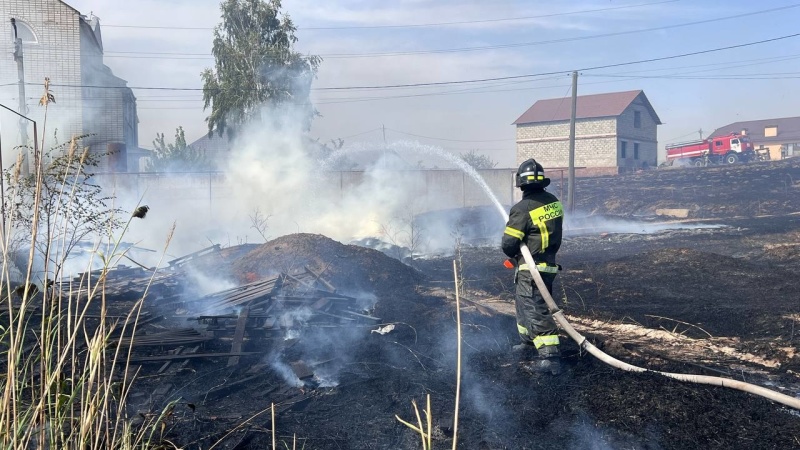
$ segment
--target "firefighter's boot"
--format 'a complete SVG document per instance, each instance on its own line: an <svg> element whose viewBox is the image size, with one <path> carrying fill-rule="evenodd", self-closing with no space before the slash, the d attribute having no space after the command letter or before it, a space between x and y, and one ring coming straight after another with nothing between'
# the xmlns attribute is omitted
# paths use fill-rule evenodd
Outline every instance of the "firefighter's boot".
<svg viewBox="0 0 800 450"><path fill-rule="evenodd" d="M538 357L537 358L522 364L523 369L532 373L549 373L553 375L559 375L561 372L560 353L557 345L548 345L540 348Z"/></svg>
<svg viewBox="0 0 800 450"><path fill-rule="evenodd" d="M536 357L537 352L533 344L531 343L522 342L522 343L512 346L512 354L515 358L519 360L526 361L530 360Z"/></svg>

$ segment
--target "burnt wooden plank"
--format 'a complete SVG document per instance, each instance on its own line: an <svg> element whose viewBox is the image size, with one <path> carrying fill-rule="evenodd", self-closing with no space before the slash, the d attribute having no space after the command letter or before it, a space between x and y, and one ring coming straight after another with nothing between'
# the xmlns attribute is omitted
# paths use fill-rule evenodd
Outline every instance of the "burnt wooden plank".
<svg viewBox="0 0 800 450"><path fill-rule="evenodd" d="M311 306L314 309L319 310L323 308L329 304L331 300L329 298L323 297L325 298L321 298Z"/></svg>
<svg viewBox="0 0 800 450"><path fill-rule="evenodd" d="M379 322L381 321L381 319L376 317L358 313L352 311L346 310L342 310L341 312L353 315L359 317Z"/></svg>
<svg viewBox="0 0 800 450"><path fill-rule="evenodd" d="M159 370L155 373L160 374L166 371L169 366L172 362L172 360L168 360L164 362L164 363L159 369ZM177 355L181 353L183 351L184 347L179 347L172 353L176 355Z"/></svg>
<svg viewBox="0 0 800 450"><path fill-rule="evenodd" d="M231 353L236 353L241 351L247 322L250 311L249 306L244 308L240 313L235 330L231 349ZM238 364L240 358L237 356L231 356L228 361L228 368Z"/></svg>
<svg viewBox="0 0 800 450"><path fill-rule="evenodd" d="M307 365L304 361L300 360L290 363L291 367L296 376L301 380L313 377L314 373L312 368Z"/></svg>
<svg viewBox="0 0 800 450"><path fill-rule="evenodd" d="M265 321L263 327L265 329L270 329L275 328L277 322L277 318L273 316L269 316Z"/></svg>
<svg viewBox="0 0 800 450"><path fill-rule="evenodd" d="M319 273L316 272L307 266L304 266L306 270L307 271L312 275L313 275L316 280L317 281L323 285L332 293L336 292L336 288L327 281L322 278L321 279L321 275L324 271L324 270Z"/></svg>

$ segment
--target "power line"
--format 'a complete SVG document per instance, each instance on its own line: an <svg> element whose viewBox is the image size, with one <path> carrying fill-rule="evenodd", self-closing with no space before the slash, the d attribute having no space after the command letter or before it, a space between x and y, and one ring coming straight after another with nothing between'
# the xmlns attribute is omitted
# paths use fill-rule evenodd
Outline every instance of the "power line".
<svg viewBox="0 0 800 450"><path fill-rule="evenodd" d="M479 91L491 87L535 82L556 79L562 77L545 77L535 80L524 80L507 82L450 91L397 96L347 97L319 98L315 99L316 104L324 104L358 102L363 101L413 97L447 95L466 93L480 93L513 92L561 87L562 85L541 86L532 88L510 89L499 89ZM647 72L711 67L711 69L679 73L667 74L656 76L658 78L676 77L687 74L715 70L724 70L755 65L760 65L767 61L773 62L790 60L800 58L800 54L789 55L702 64L666 68L648 69L628 72L624 74L589 74L585 76L604 77L618 77L634 79L647 77L633 74ZM185 102L203 102L202 98L198 97L201 93L197 92L182 96L171 95L140 95L136 96L137 103L166 102L180 103ZM94 96L95 99L117 98L115 94L105 96ZM770 74L750 74L764 77L769 76L776 79L776 73ZM727 79L735 74L719 76L719 79ZM38 97L28 97L29 100L38 100ZM718 77L705 77L702 79L715 79Z"/></svg>
<svg viewBox="0 0 800 450"><path fill-rule="evenodd" d="M354 58L416 55L467 52L534 46L577 41L600 38L626 35L692 26L711 23L717 23L721 21L735 19L774 12L787 9L800 7L800 3L787 6L723 17L718 17L699 21L634 30L630 30L585 36L573 37L540 41L520 43L502 44L487 46L468 47L444 49L398 52L384 52L353 54L335 54L319 55L325 58L331 59L342 58Z"/></svg>
<svg viewBox="0 0 800 450"><path fill-rule="evenodd" d="M792 34L769 39L699 51L685 53L663 57L645 59L641 60L587 67L576 70L580 71L586 71L617 67L661 61L717 52L778 41L800 36L800 32ZM370 86L329 87L325 88L315 88L315 90L340 90L363 89L386 89L403 87L432 86L473 83L528 78L536 76L544 76L548 75L565 74L573 71L564 70L563 71L547 72L542 73L488 78L468 80L436 82Z"/></svg>
<svg viewBox="0 0 800 450"><path fill-rule="evenodd" d="M311 90L322 91L368 90L439 86L481 83L497 81L517 80L538 77L557 75L566 75L574 70L560 70L562 71L544 72L540 73L464 80L386 85L329 87L311 88ZM796 33L778 37L745 43L674 55L603 65L575 69L581 72L662 61L723 51L768 43L798 37L800 33ZM50 84L54 87L112 89L127 89L169 91L203 91L203 88L193 88L150 86L117 86ZM25 83L31 85L39 85L39 83ZM243 89L225 89L229 91Z"/></svg>
<svg viewBox="0 0 800 450"><path fill-rule="evenodd" d="M692 26L729 20L769 13L800 7L800 3L770 9L754 11L740 14L697 21L635 30L630 30L599 34L530 42L502 44L484 46L408 51L364 53L321 54L316 56L328 59L336 59L427 55L447 53L473 52L478 51L525 47L587 40L600 38L626 35ZM111 58L156 59L184 59L188 60L201 59L212 59L212 54L153 53L147 52L107 52L111 53L126 53L121 55L109 54L103 56ZM163 56L136 56L138 55L165 55Z"/></svg>
<svg viewBox="0 0 800 450"><path fill-rule="evenodd" d="M434 137L419 135L398 130L389 128L388 127L385 129L398 133L410 136L434 140L438 140L451 142L474 143L504 142L509 141L515 141L515 139L506 139L484 140L463 140L442 138Z"/></svg>
<svg viewBox="0 0 800 450"><path fill-rule="evenodd" d="M381 128L376 128L367 131L347 136L334 138L335 139L342 139L342 140L360 136L382 130Z"/></svg>
<svg viewBox="0 0 800 450"><path fill-rule="evenodd" d="M779 73L755 74L736 74L726 75L704 76L676 75L654 75L650 76L642 75L634 76L607 74L591 74L585 75L590 77L611 78L624 78L647 79L663 79L686 80L768 80L791 79L800 78L800 72L777 72Z"/></svg>
<svg viewBox="0 0 800 450"><path fill-rule="evenodd" d="M388 96L358 97L349 97L316 100L312 103L316 106L357 103L371 101L391 100L415 97L428 97L448 95L475 94L483 94L505 92L517 92L564 87L564 85L551 85L545 86L511 89L496 89L480 91L467 89L463 90L429 93L423 94ZM199 110L200 106L182 106L148 107L138 107L139 110ZM582 85L590 85L614 83L626 80L628 78L611 81L586 82ZM726 78L705 77L700 79L714 80ZM633 76L629 79L647 78L642 76ZM770 78L756 78L759 79L782 79L775 77ZM794 79L799 77L782 77L785 79ZM289 103L297 105L303 105L306 103ZM569 92L570 86L566 86Z"/></svg>
<svg viewBox="0 0 800 450"><path fill-rule="evenodd" d="M503 22L518 21L536 19L558 17L615 10L636 8L646 6L652 6L667 3L673 3L681 0L664 0L661 1L603 8L591 9L568 12L530 16L462 21L412 24L384 25L347 26L317 27L297 27L298 30L344 30L367 29L389 29L412 28L433 27L474 24ZM163 26L135 25L117 24L102 24L101 27L124 28L153 29L182 30L213 30L215 27L185 27Z"/></svg>

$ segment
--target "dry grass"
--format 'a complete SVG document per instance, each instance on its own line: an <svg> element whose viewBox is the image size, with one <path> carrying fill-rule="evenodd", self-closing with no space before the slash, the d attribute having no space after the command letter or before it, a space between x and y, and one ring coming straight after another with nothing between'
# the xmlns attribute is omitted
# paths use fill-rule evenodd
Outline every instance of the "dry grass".
<svg viewBox="0 0 800 450"><path fill-rule="evenodd" d="M96 245L89 266L100 263L99 276L93 277L91 269L77 282L65 289L46 281L36 284L33 275L36 269L45 274L56 274L68 256L72 243L64 232L51 240L50 227L65 227L73 217L63 209L50 210L45 218L39 208L49 195L69 203L75 199L75 184L68 181L77 178L73 164L67 164L61 178L64 182L59 190L45 192L42 188L43 162L40 152L34 152L33 220L27 228L11 220L4 224L2 244L2 303L6 310L0 314L0 373L3 377L0 395L0 445L6 449L50 448L55 449L143 449L160 447L170 408L135 429L126 413L126 400L135 379L129 375L128 359L131 353L130 342L125 346L120 339L110 339L115 331L127 336L134 336L146 293L129 310L124 320L108 320L104 286L107 273L125 254L119 245L130 223L126 224L117 237ZM11 288L20 281L12 279L13 237L27 233L28 257L20 290ZM85 162L88 150L77 152L78 140L73 138L65 155L79 167ZM19 195L20 163L9 171L9 199ZM45 125L48 105L55 99L46 82L41 104L45 109ZM7 202L6 217L14 217L15 202ZM89 310L100 309L99 320L88 320ZM48 228L39 233L45 219Z"/></svg>

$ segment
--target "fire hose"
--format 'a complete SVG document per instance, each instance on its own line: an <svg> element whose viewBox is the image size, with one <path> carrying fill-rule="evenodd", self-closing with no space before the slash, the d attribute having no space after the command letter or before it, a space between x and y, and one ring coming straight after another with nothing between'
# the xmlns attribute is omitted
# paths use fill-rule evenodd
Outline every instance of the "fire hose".
<svg viewBox="0 0 800 450"><path fill-rule="evenodd" d="M653 370L632 365L619 360L605 353L592 344L569 323L561 310L557 306L538 271L534 269L531 271L533 280L544 299L553 317L565 332L584 350L601 361L613 367L631 372L646 372L655 373L666 377L685 382L712 385L736 389L760 396L796 409L800 410L800 399L759 386L729 378L675 373ZM523 241L520 246L524 260L530 268L536 268L531 252Z"/></svg>

